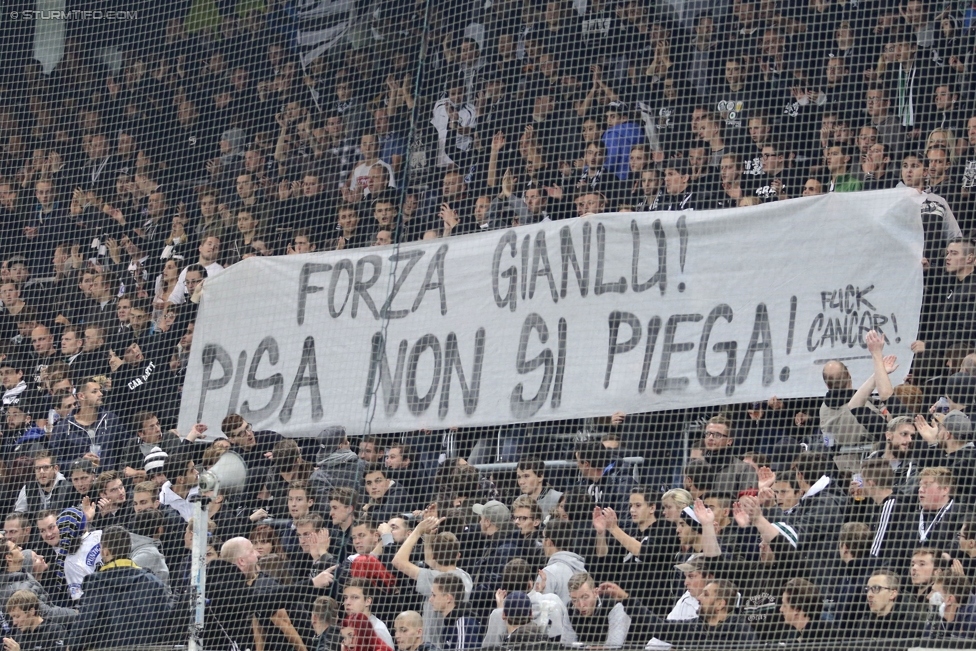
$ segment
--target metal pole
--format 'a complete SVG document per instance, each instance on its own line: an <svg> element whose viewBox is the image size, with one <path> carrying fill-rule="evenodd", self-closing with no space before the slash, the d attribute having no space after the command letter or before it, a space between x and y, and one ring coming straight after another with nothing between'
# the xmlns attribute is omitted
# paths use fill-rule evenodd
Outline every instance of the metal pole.
<svg viewBox="0 0 976 651"><path fill-rule="evenodd" d="M188 651L203 651L202 636L204 628L206 569L206 552L208 536L208 508L209 498L199 496L194 502L193 521L193 536L191 556L191 585L194 607L194 619L189 628Z"/></svg>

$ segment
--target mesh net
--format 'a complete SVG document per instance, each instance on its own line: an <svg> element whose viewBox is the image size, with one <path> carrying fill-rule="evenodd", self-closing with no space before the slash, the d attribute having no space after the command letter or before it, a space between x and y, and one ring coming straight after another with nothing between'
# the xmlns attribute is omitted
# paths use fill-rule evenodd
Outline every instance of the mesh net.
<svg viewBox="0 0 976 651"><path fill-rule="evenodd" d="M965 3L848 1L442 0L202 0L91 7L49 1L5 4L0 25L0 232L1 514L6 514L0 613L4 649L192 648L212 650L424 651L494 647L744 648L786 643L813 648L971 647L976 639L976 520L972 519L976 458L969 409L976 409L976 245L970 237L976 169L976 112L971 81L973 9Z"/></svg>

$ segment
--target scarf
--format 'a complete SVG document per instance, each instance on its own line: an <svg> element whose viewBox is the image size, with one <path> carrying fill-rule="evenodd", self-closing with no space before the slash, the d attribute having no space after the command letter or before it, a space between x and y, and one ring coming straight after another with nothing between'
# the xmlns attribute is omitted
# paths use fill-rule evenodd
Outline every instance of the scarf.
<svg viewBox="0 0 976 651"><path fill-rule="evenodd" d="M61 585L66 587L67 583L64 570L65 560L67 556L74 553L79 549L82 537L87 524L87 519L83 511L76 507L70 507L61 512L56 522L59 530L60 538L59 546L56 551L55 566L57 580Z"/></svg>

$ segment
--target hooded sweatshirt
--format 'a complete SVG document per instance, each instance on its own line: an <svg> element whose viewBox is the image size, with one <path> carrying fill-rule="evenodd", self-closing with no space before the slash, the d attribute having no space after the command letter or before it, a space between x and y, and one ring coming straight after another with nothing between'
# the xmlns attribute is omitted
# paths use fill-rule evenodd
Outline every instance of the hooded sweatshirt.
<svg viewBox="0 0 976 651"><path fill-rule="evenodd" d="M362 465L356 453L348 449L337 449L328 454L320 453L317 459L317 468L311 475L309 479L315 489L318 496L326 496L334 488L344 487L359 490L362 479Z"/></svg>
<svg viewBox="0 0 976 651"><path fill-rule="evenodd" d="M169 591L169 570L158 541L151 537L130 533L131 545L130 559L140 568L144 569L159 578Z"/></svg>
<svg viewBox="0 0 976 651"><path fill-rule="evenodd" d="M564 604L569 605L570 601L568 582L573 574L586 571L584 559L577 553L565 551L556 552L550 557L546 566L542 571L546 576L545 588L540 591L544 594L555 594L561 598Z"/></svg>

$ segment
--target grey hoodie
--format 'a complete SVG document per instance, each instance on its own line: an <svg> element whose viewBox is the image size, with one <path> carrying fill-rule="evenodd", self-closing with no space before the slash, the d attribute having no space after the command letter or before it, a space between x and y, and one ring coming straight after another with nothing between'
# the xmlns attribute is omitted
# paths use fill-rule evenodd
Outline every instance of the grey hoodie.
<svg viewBox="0 0 976 651"><path fill-rule="evenodd" d="M568 582L573 574L586 571L584 559L577 553L565 551L557 551L550 557L546 566L542 571L546 577L545 588L539 592L546 594L555 594L561 598L564 604L569 605L570 601Z"/></svg>
<svg viewBox="0 0 976 651"><path fill-rule="evenodd" d="M334 488L344 487L359 490L362 479L362 464L356 453L348 449L339 449L327 454L319 454L317 460L317 468L311 475L309 479L319 497L326 496Z"/></svg>
<svg viewBox="0 0 976 651"><path fill-rule="evenodd" d="M161 580L165 586L169 589L169 571L165 559L160 550L160 542L150 537L130 533L131 545L130 560L139 567L151 573Z"/></svg>

